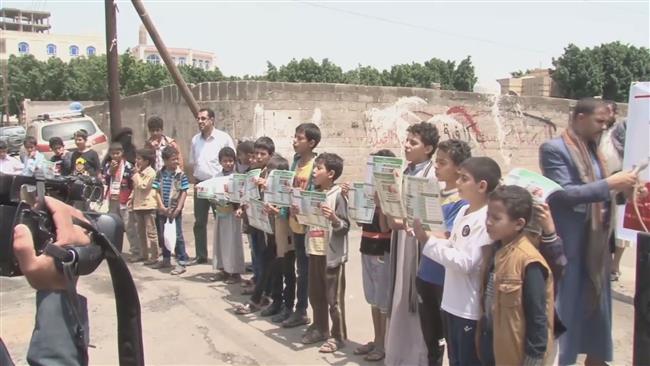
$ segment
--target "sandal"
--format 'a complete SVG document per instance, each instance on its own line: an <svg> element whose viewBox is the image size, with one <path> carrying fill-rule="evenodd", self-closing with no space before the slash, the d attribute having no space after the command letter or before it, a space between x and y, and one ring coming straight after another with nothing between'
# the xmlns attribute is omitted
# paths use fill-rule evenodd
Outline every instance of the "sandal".
<svg viewBox="0 0 650 366"><path fill-rule="evenodd" d="M235 284L241 281L241 277L238 275L232 274L225 282L225 283L230 285Z"/></svg>
<svg viewBox="0 0 650 366"><path fill-rule="evenodd" d="M213 282L223 281L227 279L228 278L228 274L222 271L217 272L217 273L210 277L210 280Z"/></svg>
<svg viewBox="0 0 650 366"><path fill-rule="evenodd" d="M343 342L335 339L334 338L330 338L324 344L323 343L319 349L320 354L321 353L333 353L337 351L344 346Z"/></svg>
<svg viewBox="0 0 650 366"><path fill-rule="evenodd" d="M375 349L374 342L369 342L357 348L352 352L356 355L364 355L368 354L374 350Z"/></svg>
<svg viewBox="0 0 650 366"><path fill-rule="evenodd" d="M182 266L176 266L176 268L171 271L170 274L173 275L179 275L186 272L186 268Z"/></svg>
<svg viewBox="0 0 650 366"><path fill-rule="evenodd" d="M375 349L368 353L364 358L365 361L374 362L380 361L384 359L385 357L385 352L377 349Z"/></svg>
<svg viewBox="0 0 650 366"><path fill-rule="evenodd" d="M235 314L239 315L243 315L250 314L256 312L260 310L260 306L251 302L244 304L240 304L235 307Z"/></svg>
<svg viewBox="0 0 650 366"><path fill-rule="evenodd" d="M303 344L311 344L327 340L328 337L320 332L319 330L315 329L314 330L306 334L302 337L301 342Z"/></svg>

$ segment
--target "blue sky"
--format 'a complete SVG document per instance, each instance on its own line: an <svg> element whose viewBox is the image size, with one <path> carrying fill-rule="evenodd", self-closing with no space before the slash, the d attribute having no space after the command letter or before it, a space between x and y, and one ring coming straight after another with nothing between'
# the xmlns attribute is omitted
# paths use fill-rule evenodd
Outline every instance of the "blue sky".
<svg viewBox="0 0 650 366"><path fill-rule="evenodd" d="M422 62L434 57L459 61L471 54L480 85L493 86L497 78L507 77L510 71L538 67L551 67L552 57L559 57L569 42L584 47L617 40L639 46L649 47L650 6L648 1L543 1L534 2L516 1L360 2L335 1L314 3L291 1L282 2L166 1L144 1L166 44L171 47L186 47L212 51L217 54L218 65L226 75L263 74L268 60L278 66L295 58L312 57L318 60L328 58L346 70L360 64L383 68L399 63ZM104 1L55 1L51 0L17 1L0 0L2 6L51 11L52 33L104 33ZM139 19L129 1L119 1L118 44L121 51L136 45Z"/></svg>

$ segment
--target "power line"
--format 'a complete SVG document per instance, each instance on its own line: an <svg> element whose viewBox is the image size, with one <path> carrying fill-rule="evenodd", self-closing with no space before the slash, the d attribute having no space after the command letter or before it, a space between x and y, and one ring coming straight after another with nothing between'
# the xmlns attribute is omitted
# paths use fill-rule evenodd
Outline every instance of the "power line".
<svg viewBox="0 0 650 366"><path fill-rule="evenodd" d="M460 34L447 31L446 30L418 24L409 23L377 16L344 9L338 8L316 3L303 1L296 1L302 4L338 12L387 23L411 28L440 34L461 39L465 39L512 49L516 49L530 53L541 54L546 54L550 53L541 50L524 47L518 45L501 42L479 37Z"/></svg>

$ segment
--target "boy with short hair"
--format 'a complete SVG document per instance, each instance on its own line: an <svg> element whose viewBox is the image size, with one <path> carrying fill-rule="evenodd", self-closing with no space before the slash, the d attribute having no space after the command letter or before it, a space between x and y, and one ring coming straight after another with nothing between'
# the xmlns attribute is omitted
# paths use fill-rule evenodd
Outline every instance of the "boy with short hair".
<svg viewBox="0 0 650 366"><path fill-rule="evenodd" d="M87 143L88 133L85 129L81 129L74 133L75 142L77 149L71 155L72 175L78 175L97 176L101 174L100 165L100 161L97 152L91 149L90 148Z"/></svg>
<svg viewBox="0 0 650 366"><path fill-rule="evenodd" d="M348 258L348 233L350 225L348 215L347 201L341 193L341 186L334 184L341 175L343 170L343 159L336 154L324 153L318 156L314 163L313 181L316 189L327 194L326 201L321 207L324 216L329 220L331 227L326 229L312 226L308 226L307 237L307 252L309 256L309 297L314 321L313 325L302 338L302 343L309 344L325 340L318 351L322 353L332 353L343 347L347 336L344 308L345 282L345 264ZM332 322L331 332L329 326L329 317ZM295 215L298 207L292 207Z"/></svg>
<svg viewBox="0 0 650 366"><path fill-rule="evenodd" d="M223 280L228 284L233 284L241 281L241 274L244 273L245 267L241 228L242 226L241 219L235 216L235 211L239 206L235 204L221 201L216 203L216 208L217 222L215 226L214 242L213 247L213 269L219 272L215 275L218 280ZM225 147L220 150L218 155L222 170L217 176L228 176L234 173L236 161L236 155L234 150L229 147Z"/></svg>
<svg viewBox="0 0 650 366"><path fill-rule="evenodd" d="M166 221L175 222L176 232L175 248L174 250L177 263L175 269L170 272L173 275L178 275L184 273L186 263L189 259L185 248L182 223L182 212L190 184L187 176L180 167L180 153L175 147L168 145L162 150L161 157L164 162L164 168L157 172L152 187L156 192L158 210L157 219L157 230L159 246L162 248L163 260L152 266L155 269L171 268L171 253L164 244L164 228Z"/></svg>
<svg viewBox="0 0 650 366"><path fill-rule="evenodd" d="M156 190L153 187L153 183L156 176L156 173L152 166L155 162L155 153L152 149L139 149L136 153L136 170L133 177L133 189L129 202L136 219L140 245L140 252L141 256L132 260L132 262L144 261L144 265L153 265L157 263L158 255L158 236L155 222L156 218L156 210L158 206Z"/></svg>
<svg viewBox="0 0 650 366"><path fill-rule="evenodd" d="M291 262L292 268L297 268L296 294L297 300L295 310L286 320L282 322L282 326L289 328L309 324L311 320L307 317L308 297L308 257L306 251L306 240L305 236L306 228L298 223L295 217L289 217L289 223L292 234L292 239L295 249L295 264ZM313 123L302 123L296 127L293 142L293 146L295 153L291 169L296 172L293 186L302 190L309 190L313 189L312 176L314 165L314 161L317 155L314 150L318 145L321 140L321 132L318 126Z"/></svg>
<svg viewBox="0 0 650 366"><path fill-rule="evenodd" d="M533 214L533 200L531 195L526 189L516 186L501 186L489 195L486 226L490 239L494 241L492 245L484 247L483 280L481 303L483 310L480 325L480 343L481 360L484 366L501 365L540 365L549 363L553 358L551 350L553 344L554 326L554 282L551 270L545 259L526 233L525 229ZM547 236L555 233L543 233Z"/></svg>
<svg viewBox="0 0 650 366"><path fill-rule="evenodd" d="M59 137L52 137L49 141L49 145L54 155L50 159L50 161L55 163L54 170L54 174L61 176L69 175L71 170L71 153L65 150L63 140Z"/></svg>
<svg viewBox="0 0 650 366"><path fill-rule="evenodd" d="M158 116L152 116L147 120L147 125L150 136L146 143L150 147L156 151L156 162L153 168L157 171L164 169L164 160L162 157L162 151L168 146L174 147L178 153L178 163L181 170L183 170L183 161L180 149L175 139L164 135L163 126L163 119Z"/></svg>
<svg viewBox="0 0 650 366"><path fill-rule="evenodd" d="M8 155L8 146L5 141L0 141L0 173L12 175L16 175L21 173L23 169L23 166L21 162L13 157Z"/></svg>
<svg viewBox="0 0 650 366"><path fill-rule="evenodd" d="M428 351L428 362L430 366L442 364L444 353L444 325L440 310L440 305L442 297L445 272L444 267L426 256L421 256L416 286L419 297L418 308L423 337ZM447 235L452 231L454 221L458 212L467 202L459 197L456 183L459 177L458 169L462 162L471 157L471 148L465 141L451 139L439 143L436 154L435 163L435 174L438 181L444 183L444 188L441 192L441 197L444 221Z"/></svg>
<svg viewBox="0 0 650 366"><path fill-rule="evenodd" d="M21 158L23 165L22 175L30 176L34 176L36 170L41 169L44 158L43 154L36 149L37 141L33 136L27 136L23 143L25 154L21 156Z"/></svg>
<svg viewBox="0 0 650 366"><path fill-rule="evenodd" d="M476 350L475 338L477 323L480 318L480 292L482 256L482 247L491 243L486 227L488 195L496 188L501 178L501 169L495 161L487 157L475 157L465 160L460 166L457 186L459 195L469 203L462 207L457 215L449 238L443 233L437 233L431 236L424 231L420 222L416 220L413 233L420 242L426 243L422 253L445 267L445 278L441 308L444 312L447 336L448 354L450 365L481 365Z"/></svg>
<svg viewBox="0 0 650 366"><path fill-rule="evenodd" d="M391 241L390 260L389 308L386 341L386 353L385 364L390 365L424 365L428 363L427 348L423 339L418 311L418 299L416 287L416 282L420 253L421 244L409 234L408 228L403 223L399 223L393 218L389 217L389 224L393 230L393 236ZM436 126L426 121L408 126L404 150L405 158L409 164L405 170L404 175L426 178L432 183L436 182L434 164L431 159L437 148L439 136Z"/></svg>
<svg viewBox="0 0 650 366"><path fill-rule="evenodd" d="M255 158L254 143L253 141L240 141L237 146L237 156L236 167L235 171L240 174L248 171L254 163Z"/></svg>

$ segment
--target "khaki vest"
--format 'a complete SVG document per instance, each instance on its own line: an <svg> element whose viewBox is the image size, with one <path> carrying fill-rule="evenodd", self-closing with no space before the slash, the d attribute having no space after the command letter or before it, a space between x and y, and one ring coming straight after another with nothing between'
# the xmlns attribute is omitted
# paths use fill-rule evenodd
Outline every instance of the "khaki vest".
<svg viewBox="0 0 650 366"><path fill-rule="evenodd" d="M552 347L554 343L554 334L553 330L554 318L554 302L553 279L552 273L546 262L538 250L525 235L521 237L497 251L495 255L494 280L494 298L492 310L493 328L493 347L496 365L522 365L525 357L524 349L525 339L525 320L523 304L523 284L525 269L528 264L538 262L543 266L547 273L546 287L545 287L547 303L546 307L547 319L547 352L545 357L544 364L552 364Z"/></svg>

